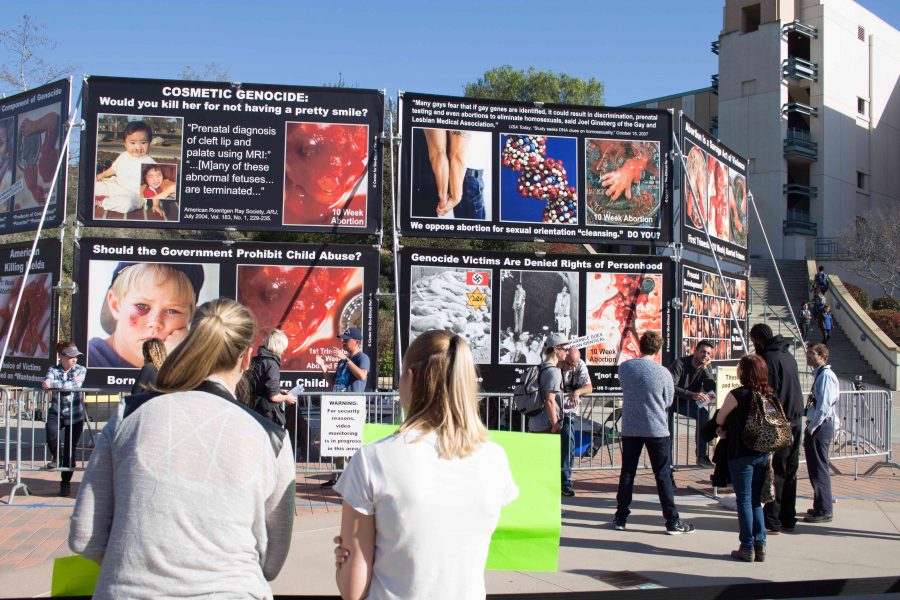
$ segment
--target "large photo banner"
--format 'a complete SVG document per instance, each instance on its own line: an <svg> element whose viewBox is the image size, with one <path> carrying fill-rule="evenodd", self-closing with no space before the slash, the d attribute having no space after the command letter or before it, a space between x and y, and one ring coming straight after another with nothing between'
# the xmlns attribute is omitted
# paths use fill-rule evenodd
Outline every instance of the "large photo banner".
<svg viewBox="0 0 900 600"><path fill-rule="evenodd" d="M402 249L400 256L400 337L403 350L423 331L447 328L468 340L479 368L482 390L496 392L509 392L530 365L539 365L545 339L554 332L571 339L593 334L592 340L598 340L581 351L597 392L619 391L617 368L623 361L639 356L638 340L642 332L653 329L665 337L665 346L657 359L667 366L674 355L670 303L673 294L674 265L669 258L624 255L543 256L447 250Z"/></svg>
<svg viewBox="0 0 900 600"><path fill-rule="evenodd" d="M80 161L79 217L87 226L166 228L315 231L372 234L381 227L381 140L384 112L384 93L372 90L100 77L88 77L84 84L83 113L85 124Z"/></svg>
<svg viewBox="0 0 900 600"><path fill-rule="evenodd" d="M0 276L0 349L8 342L7 354L0 377L0 383L7 385L37 387L43 380L48 368L56 362L56 353L58 310L58 299L53 290L59 281L61 269L61 253L59 239L42 239L37 244L27 280L24 276L27 261L31 251L31 243L24 243L0 246L0 262L2 269ZM20 290L22 298L15 321L11 320Z"/></svg>
<svg viewBox="0 0 900 600"><path fill-rule="evenodd" d="M399 98L402 137L399 194L399 232L412 236L474 237L526 241L542 240L606 243L645 243L670 241L672 220L670 164L672 117L668 111L535 104L406 93Z"/></svg>
<svg viewBox="0 0 900 600"><path fill-rule="evenodd" d="M744 263L748 262L748 182L747 159L738 155L688 118L682 117L681 124L682 150L684 154L686 169L682 169L683 179L681 188L682 208L682 243L687 248L710 254L713 250L720 257L733 262ZM712 243L712 249L702 228L704 222ZM694 190L697 195L695 203Z"/></svg>
<svg viewBox="0 0 900 600"><path fill-rule="evenodd" d="M681 353L685 355L692 353L698 342L705 339L713 344L713 361L724 363L735 362L748 352L741 339L741 330L746 340L748 335L748 280L745 276L724 277L725 289L734 304L734 315L729 307L722 281L714 269L682 261L682 308Z"/></svg>
<svg viewBox="0 0 900 600"><path fill-rule="evenodd" d="M63 143L70 102L70 80L61 80L0 100L0 234L37 229L46 201L50 202L44 227L57 226L63 221L65 214L67 160L63 160L55 185L52 185Z"/></svg>
<svg viewBox="0 0 900 600"><path fill-rule="evenodd" d="M374 248L328 245L198 242L159 240L82 239L76 253L76 279L82 292L76 296L74 331L77 343L86 352L87 384L105 387L130 388L143 364L142 345L148 339L159 338L170 352L186 335L195 307L217 297L235 298L254 312L257 329L253 343L254 353L266 334L278 327L288 336L288 347L282 357L281 371L282 387L287 390L302 384L307 390L327 390L334 384L316 363L319 356L324 360L329 374L333 376L341 343L337 337L351 326L361 329L363 350L372 358L377 347L375 294L378 276L378 254ZM375 369L370 369L370 381L375 381Z"/></svg>

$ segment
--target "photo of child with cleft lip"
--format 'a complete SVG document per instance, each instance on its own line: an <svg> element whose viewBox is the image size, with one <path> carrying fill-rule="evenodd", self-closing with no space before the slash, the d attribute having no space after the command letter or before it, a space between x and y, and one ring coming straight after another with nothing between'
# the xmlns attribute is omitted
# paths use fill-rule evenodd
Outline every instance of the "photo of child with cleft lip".
<svg viewBox="0 0 900 600"><path fill-rule="evenodd" d="M186 337L189 324L197 305L210 298L218 297L218 281L211 281L202 264L162 263L146 263L93 261L91 265L92 278L108 274L110 265L114 265L108 289L101 297L98 292L92 292L89 301L89 334L93 335L88 344L87 365L92 368L140 368L143 364L142 344L148 339L159 338L170 352ZM99 304L99 327L109 336L105 338L99 337L96 316Z"/></svg>

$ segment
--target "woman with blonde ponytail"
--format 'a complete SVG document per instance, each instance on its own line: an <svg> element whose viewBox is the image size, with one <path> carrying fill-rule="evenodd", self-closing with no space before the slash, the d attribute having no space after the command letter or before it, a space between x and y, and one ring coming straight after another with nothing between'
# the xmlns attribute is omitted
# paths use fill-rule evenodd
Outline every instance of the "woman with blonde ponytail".
<svg viewBox="0 0 900 600"><path fill-rule="evenodd" d="M498 522L501 508L519 495L504 450L487 440L487 432L478 416L476 371L471 351L465 340L451 332L434 330L418 336L404 356L399 385L400 402L407 417L396 435L362 448L349 463L334 489L343 497L341 535L338 539L336 581L344 599L418 598L462 600L485 597L484 572L490 538Z"/></svg>
<svg viewBox="0 0 900 600"><path fill-rule="evenodd" d="M254 321L250 312L234 300L216 299L199 307L192 318L188 335L163 363L152 391L127 398L124 406L99 435L72 514L69 543L72 550L102 564L94 598L225 597L272 598L269 582L277 576L288 554L294 510L295 466L289 438L280 427L235 401L235 389L250 361Z"/></svg>

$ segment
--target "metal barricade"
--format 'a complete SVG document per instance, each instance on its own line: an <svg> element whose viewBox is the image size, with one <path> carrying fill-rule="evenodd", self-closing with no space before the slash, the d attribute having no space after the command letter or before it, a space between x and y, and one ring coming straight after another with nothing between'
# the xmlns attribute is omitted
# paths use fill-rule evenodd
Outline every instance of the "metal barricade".
<svg viewBox="0 0 900 600"><path fill-rule="evenodd" d="M850 459L854 460L854 476L858 477L859 459L884 456L884 460L871 466L863 475L868 475L883 467L900 468L892 462L892 394L885 390L845 390L840 392L836 407L837 421L830 453L830 460L833 469L840 473L833 463L836 461Z"/></svg>
<svg viewBox="0 0 900 600"><path fill-rule="evenodd" d="M14 484L9 493L8 503L12 504L18 491L26 495L30 494L27 483L23 479L23 473L42 471L69 472L83 470L88 460L96 435L117 407L121 395L113 394L113 401L103 402L106 410L99 410L91 405L98 395L109 396L103 390L87 388L69 391L18 388L9 390L4 396L4 417L3 438L4 476L0 482ZM59 398L60 394L80 393L84 397L85 417L81 428L65 426L62 416L63 408L67 408L71 415L73 397ZM72 461L63 460L64 456L72 455ZM51 411L51 404L55 404L59 410ZM54 442L51 448L48 438ZM63 452L70 447L72 452Z"/></svg>

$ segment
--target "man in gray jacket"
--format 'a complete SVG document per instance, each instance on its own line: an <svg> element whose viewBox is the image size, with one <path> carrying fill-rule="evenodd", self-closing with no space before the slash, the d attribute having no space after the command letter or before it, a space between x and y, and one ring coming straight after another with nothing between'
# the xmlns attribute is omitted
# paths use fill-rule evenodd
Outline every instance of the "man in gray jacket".
<svg viewBox="0 0 900 600"><path fill-rule="evenodd" d="M617 509L612 526L617 530L625 530L630 506L637 467L642 450L646 446L655 478L658 495L666 523L666 530L669 535L692 533L695 527L681 520L674 501L674 480L672 471L669 433L667 425L667 410L672 404L674 396L674 383L670 372L655 361L653 357L660 351L664 340L659 333L647 331L641 337L639 342L641 357L626 361L619 366L619 377L623 398L621 423L622 461L617 497Z"/></svg>

